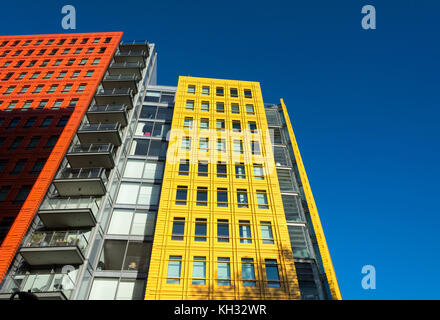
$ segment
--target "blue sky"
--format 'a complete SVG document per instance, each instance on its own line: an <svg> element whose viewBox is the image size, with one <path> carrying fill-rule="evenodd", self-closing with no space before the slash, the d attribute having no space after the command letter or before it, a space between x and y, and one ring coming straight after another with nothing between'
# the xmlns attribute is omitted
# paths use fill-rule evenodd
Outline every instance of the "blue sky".
<svg viewBox="0 0 440 320"><path fill-rule="evenodd" d="M261 82L265 102L277 102L283 97L288 107L317 204L343 296L347 299L439 299L440 278L436 267L439 262L438 238L439 212L438 182L440 177L439 126L440 6L436 1L309 0L293 1L160 1L24 1L3 2L0 29L2 35L50 33L63 33L61 7L66 4L75 5L77 12L77 32L124 31L124 40L146 39L157 44L158 58L158 83L176 86L178 75L186 75L257 81ZM377 29L366 31L361 28L361 7L367 4L375 5L377 12ZM377 290L363 290L361 286L361 268L367 264L375 266L377 274Z"/></svg>

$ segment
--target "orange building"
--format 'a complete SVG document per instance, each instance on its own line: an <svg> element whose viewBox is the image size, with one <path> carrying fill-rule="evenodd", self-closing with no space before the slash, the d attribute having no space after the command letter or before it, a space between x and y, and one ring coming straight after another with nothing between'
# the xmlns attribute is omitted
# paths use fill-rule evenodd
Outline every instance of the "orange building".
<svg viewBox="0 0 440 320"><path fill-rule="evenodd" d="M60 34L48 35L0 36L0 199L2 209L0 213L0 282L6 273L65 154L122 37L122 32L110 33Z"/></svg>

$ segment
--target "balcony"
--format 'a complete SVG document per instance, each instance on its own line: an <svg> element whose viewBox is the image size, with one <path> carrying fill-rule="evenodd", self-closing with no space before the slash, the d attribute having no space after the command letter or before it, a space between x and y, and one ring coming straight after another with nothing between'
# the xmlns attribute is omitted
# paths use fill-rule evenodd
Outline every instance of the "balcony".
<svg viewBox="0 0 440 320"><path fill-rule="evenodd" d="M75 279L77 272L76 270L69 273L56 273L36 274L16 275L7 279L6 280L7 285L0 295L0 300L9 300L11 294L17 291L26 292L30 291L36 295L41 300L66 300L70 299L73 290L75 286Z"/></svg>
<svg viewBox="0 0 440 320"><path fill-rule="evenodd" d="M94 227L96 224L96 219L99 209L98 204L95 197L81 198L72 198L45 198L39 209L38 216L46 228L71 228Z"/></svg>
<svg viewBox="0 0 440 320"><path fill-rule="evenodd" d="M87 112L87 118L89 122L94 124L99 123L120 123L124 128L127 124L127 106L123 105L114 105L98 106L96 105L89 108Z"/></svg>
<svg viewBox="0 0 440 320"><path fill-rule="evenodd" d="M149 48L148 41L144 40L134 40L132 41L121 41L119 45L119 52L141 51L145 51L146 53L146 57L150 56L149 55Z"/></svg>
<svg viewBox="0 0 440 320"><path fill-rule="evenodd" d="M82 145L83 144L104 144L108 143L112 144L116 146L120 146L122 141L121 138L121 125L118 123L101 123L95 124L85 123L78 129L77 135Z"/></svg>
<svg viewBox="0 0 440 320"><path fill-rule="evenodd" d="M100 89L96 91L95 98L96 105L126 105L129 110L133 108L133 97L134 95L133 90L126 88L128 89L114 89L110 90Z"/></svg>
<svg viewBox="0 0 440 320"><path fill-rule="evenodd" d="M131 89L135 95L138 92L137 87L140 78L138 75L134 74L118 74L116 75L106 74L102 80L102 86L104 90L123 89Z"/></svg>
<svg viewBox="0 0 440 320"><path fill-rule="evenodd" d="M120 51L118 50L113 57L114 61L110 66L110 68L116 68L120 67L119 64L126 64L124 63L130 64L123 67L126 68L134 67L143 69L145 67L146 63L146 59L148 55L146 51ZM138 64L137 66L134 64Z"/></svg>
<svg viewBox="0 0 440 320"><path fill-rule="evenodd" d="M105 194L106 190L107 177L106 176L105 169L101 168L84 168L80 169L67 168L60 170L53 182L53 183L58 192L59 195L63 197L76 196L101 196Z"/></svg>
<svg viewBox="0 0 440 320"><path fill-rule="evenodd" d="M50 231L42 232L38 231L32 234L30 238L20 250L20 253L27 263L32 266L55 265L76 265L84 263L84 252L88 244L88 238L90 231L78 230L74 230L72 231Z"/></svg>
<svg viewBox="0 0 440 320"><path fill-rule="evenodd" d="M142 76L142 71L145 66L142 62L113 62L108 69L108 74L113 75L117 75L121 74L128 75L136 75L140 79Z"/></svg>
<svg viewBox="0 0 440 320"><path fill-rule="evenodd" d="M112 144L94 144L86 145L82 144L80 145L72 145L68 151L66 156L71 168L104 168L109 169L113 168L115 164L114 159L116 154L116 150Z"/></svg>

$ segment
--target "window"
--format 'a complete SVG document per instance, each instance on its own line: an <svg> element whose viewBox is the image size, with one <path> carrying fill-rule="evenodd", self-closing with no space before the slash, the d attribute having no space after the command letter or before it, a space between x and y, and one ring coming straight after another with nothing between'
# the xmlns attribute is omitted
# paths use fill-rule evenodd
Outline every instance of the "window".
<svg viewBox="0 0 440 320"><path fill-rule="evenodd" d="M208 188L206 187L197 187L197 200L196 205L199 206L207 206L208 204Z"/></svg>
<svg viewBox="0 0 440 320"><path fill-rule="evenodd" d="M40 173L43 168L46 161L46 159L38 159L34 164L31 171L32 174L36 174Z"/></svg>
<svg viewBox="0 0 440 320"><path fill-rule="evenodd" d="M86 87L86 84L80 84L78 87L76 92L79 93L85 92L84 91Z"/></svg>
<svg viewBox="0 0 440 320"><path fill-rule="evenodd" d="M67 123L69 119L69 116L62 116L58 122L56 126L57 127L64 127Z"/></svg>
<svg viewBox="0 0 440 320"><path fill-rule="evenodd" d="M86 54L90 54L93 53L94 49L95 48L88 48L86 52Z"/></svg>
<svg viewBox="0 0 440 320"><path fill-rule="evenodd" d="M98 65L100 63L100 59L98 58L96 59L94 59L92 63L92 65Z"/></svg>
<svg viewBox="0 0 440 320"><path fill-rule="evenodd" d="M265 263L266 275L267 285L270 287L280 287L280 281L278 269L277 260L275 259L265 259Z"/></svg>
<svg viewBox="0 0 440 320"><path fill-rule="evenodd" d="M245 172L245 168L244 163L237 163L235 164L235 168L236 178L239 179L245 179L246 177Z"/></svg>
<svg viewBox="0 0 440 320"><path fill-rule="evenodd" d="M187 203L187 199L188 187L186 186L179 186L177 187L176 196L176 205L186 205Z"/></svg>
<svg viewBox="0 0 440 320"><path fill-rule="evenodd" d="M243 149L243 142L240 140L234 140L233 143L233 149L234 153L241 154L243 154L244 150Z"/></svg>
<svg viewBox="0 0 440 320"><path fill-rule="evenodd" d="M206 86L203 86L202 89L202 95L209 95L210 93L210 88Z"/></svg>
<svg viewBox="0 0 440 320"><path fill-rule="evenodd" d="M57 99L54 103L52 107L52 109L57 109L55 110L59 109L62 104L63 100L61 99Z"/></svg>
<svg viewBox="0 0 440 320"><path fill-rule="evenodd" d="M36 137L32 137L29 143L26 147L26 149L31 150L35 148L38 144L41 138L40 136L34 136Z"/></svg>
<svg viewBox="0 0 440 320"><path fill-rule="evenodd" d="M247 98L252 98L252 94L251 90L247 89L245 89L244 92L244 97Z"/></svg>
<svg viewBox="0 0 440 320"><path fill-rule="evenodd" d="M204 102L201 103L201 111L208 112L209 112L209 102L204 101Z"/></svg>
<svg viewBox="0 0 440 320"><path fill-rule="evenodd" d="M13 169L10 173L12 175L16 175L20 173L23 169L27 161L26 159L21 159L17 161Z"/></svg>
<svg viewBox="0 0 440 320"><path fill-rule="evenodd" d="M253 164L254 178L256 180L264 180L264 176L263 167L261 164Z"/></svg>
<svg viewBox="0 0 440 320"><path fill-rule="evenodd" d="M62 92L63 93L67 93L71 90L72 86L72 84L66 84L63 89Z"/></svg>
<svg viewBox="0 0 440 320"><path fill-rule="evenodd" d="M262 190L257 190L256 193L258 208L261 209L267 209L269 208L267 196L266 191Z"/></svg>
<svg viewBox="0 0 440 320"><path fill-rule="evenodd" d="M185 218L181 218L175 217L173 221L172 234L171 239L174 240L183 241L184 237L185 222Z"/></svg>
<svg viewBox="0 0 440 320"><path fill-rule="evenodd" d="M195 94L195 86L193 85L189 85L188 88L188 92L187 90L188 94Z"/></svg>
<svg viewBox="0 0 440 320"><path fill-rule="evenodd" d="M217 222L217 238L218 242L229 242L229 224L228 220L220 219L218 219Z"/></svg>
<svg viewBox="0 0 440 320"><path fill-rule="evenodd" d="M241 221L243 220L239 221L239 229L240 243L252 243L252 242L251 230L250 221Z"/></svg>
<svg viewBox="0 0 440 320"><path fill-rule="evenodd" d="M195 236L194 240L196 241L205 242L207 241L207 219L197 218L195 222Z"/></svg>
<svg viewBox="0 0 440 320"><path fill-rule="evenodd" d="M238 89L236 88L231 88L230 91L230 96L233 97L238 97Z"/></svg>
<svg viewBox="0 0 440 320"><path fill-rule="evenodd" d="M226 188L217 188L217 207L228 207L228 193Z"/></svg>
<svg viewBox="0 0 440 320"><path fill-rule="evenodd" d="M188 110L189 110L193 111L194 109L194 101L190 100L189 99L186 103L185 109Z"/></svg>
<svg viewBox="0 0 440 320"><path fill-rule="evenodd" d="M240 121L232 121L232 128L233 132L241 132L241 125Z"/></svg>
<svg viewBox="0 0 440 320"><path fill-rule="evenodd" d="M226 140L224 139L218 139L217 142L217 152L225 153L226 151Z"/></svg>
<svg viewBox="0 0 440 320"><path fill-rule="evenodd" d="M63 59L59 59L55 61L53 65L54 66L59 66L61 64L62 60Z"/></svg>
<svg viewBox="0 0 440 320"><path fill-rule="evenodd" d="M253 105L246 105L246 113L249 115L254 115L255 113Z"/></svg>
<svg viewBox="0 0 440 320"><path fill-rule="evenodd" d="M239 108L239 104L235 103L232 103L231 106L231 110L232 114L239 114L240 112Z"/></svg>
<svg viewBox="0 0 440 320"><path fill-rule="evenodd" d="M43 121L40 126L41 128L45 128L49 126L51 123L53 119L53 117L49 116L50 117L46 117Z"/></svg>
<svg viewBox="0 0 440 320"><path fill-rule="evenodd" d="M263 220L260 224L262 241L263 244L274 244L274 240L273 236L272 227L270 222L263 222Z"/></svg>
<svg viewBox="0 0 440 320"><path fill-rule="evenodd" d="M224 107L224 103L216 103L216 112L223 113L224 113L225 109Z"/></svg>
<svg viewBox="0 0 440 320"><path fill-rule="evenodd" d="M11 101L8 106L6 110L4 111L10 111L15 108L16 104L17 106L18 101L14 100L15 101Z"/></svg>
<svg viewBox="0 0 440 320"><path fill-rule="evenodd" d="M58 85L51 85L47 93L50 94L54 93L58 87Z"/></svg>
<svg viewBox="0 0 440 320"><path fill-rule="evenodd" d="M123 204L130 204L134 205L136 204L146 206L157 206L159 200L160 186L150 183L146 183L122 182L117 196L116 203Z"/></svg>
<svg viewBox="0 0 440 320"><path fill-rule="evenodd" d="M181 269L182 261L182 256L170 256L169 259L168 265L167 280L167 284L180 284Z"/></svg>
<svg viewBox="0 0 440 320"><path fill-rule="evenodd" d="M23 203L26 199L32 187L33 186L27 185L23 186L22 186L17 195L13 201L13 204L19 204Z"/></svg>
<svg viewBox="0 0 440 320"><path fill-rule="evenodd" d="M225 121L223 120L216 120L216 130L219 131L224 131L225 129Z"/></svg>
<svg viewBox="0 0 440 320"><path fill-rule="evenodd" d="M257 141L251 141L251 151L253 155L259 155L261 154L259 142Z"/></svg>
<svg viewBox="0 0 440 320"><path fill-rule="evenodd" d="M22 72L22 74L21 72L17 78L17 80L21 80L25 78L23 77L25 77L27 73L26 72Z"/></svg>
<svg viewBox="0 0 440 320"><path fill-rule="evenodd" d="M189 171L190 167L189 160L187 159L182 159L180 160L179 169L179 175L183 175L187 176L189 175Z"/></svg>
<svg viewBox="0 0 440 320"><path fill-rule="evenodd" d="M22 107L22 110L25 111L30 108L31 104L32 104L32 100L29 100L25 101L25 102Z"/></svg>
<svg viewBox="0 0 440 320"><path fill-rule="evenodd" d="M220 286L230 286L231 284L231 275L230 262L230 258L224 257L218 257L217 262L217 279L218 277L217 284Z"/></svg>
<svg viewBox="0 0 440 320"><path fill-rule="evenodd" d="M21 143L24 137L20 136L21 137L16 137L12 143L9 148L9 150L14 150L18 148L18 147Z"/></svg>
<svg viewBox="0 0 440 320"><path fill-rule="evenodd" d="M250 122L248 123L249 127L249 131L252 133L256 133L257 131L257 129L256 122Z"/></svg>
<svg viewBox="0 0 440 320"><path fill-rule="evenodd" d="M0 201L4 201L6 198L8 194L11 187L9 186L2 186L0 189Z"/></svg>
<svg viewBox="0 0 440 320"><path fill-rule="evenodd" d="M209 119L201 119L200 122L200 130L209 130Z"/></svg>
<svg viewBox="0 0 440 320"><path fill-rule="evenodd" d="M204 177L208 176L208 161L199 161L198 166L198 176L204 176Z"/></svg>
<svg viewBox="0 0 440 320"><path fill-rule="evenodd" d="M200 138L199 147L199 151L204 152L208 152L209 150L209 138Z"/></svg>
<svg viewBox="0 0 440 320"><path fill-rule="evenodd" d="M19 92L17 93L20 94L25 94L28 90L30 86L23 86Z"/></svg>
<svg viewBox="0 0 440 320"><path fill-rule="evenodd" d="M222 87L217 87L216 90L216 95L219 96L224 96L224 88Z"/></svg>
<svg viewBox="0 0 440 320"><path fill-rule="evenodd" d="M43 147L46 148L50 148L54 147L57 141L58 137L59 136L51 136L48 140L45 146Z"/></svg>
<svg viewBox="0 0 440 320"><path fill-rule="evenodd" d="M227 168L226 164L219 162L217 165L217 177L226 178L227 176Z"/></svg>
<svg viewBox="0 0 440 320"><path fill-rule="evenodd" d="M145 100L147 102L159 102L161 94L159 91L149 91L146 93Z"/></svg>
<svg viewBox="0 0 440 320"><path fill-rule="evenodd" d="M237 200L238 208L247 208L249 207L248 202L247 190L245 189L237 189Z"/></svg>
<svg viewBox="0 0 440 320"><path fill-rule="evenodd" d="M189 151L191 148L191 138L189 137L183 137L182 142L182 150L184 150Z"/></svg>
<svg viewBox="0 0 440 320"><path fill-rule="evenodd" d="M254 266L254 262L252 258L243 258L241 259L242 265L242 274L243 286L256 286L256 282Z"/></svg>
<svg viewBox="0 0 440 320"><path fill-rule="evenodd" d="M185 117L184 122L184 128L187 129L192 129L193 127L193 118Z"/></svg>
<svg viewBox="0 0 440 320"><path fill-rule="evenodd" d="M45 79L50 79L52 76L54 72L52 71L47 72L46 75L42 78Z"/></svg>
<svg viewBox="0 0 440 320"><path fill-rule="evenodd" d="M12 119L7 128L9 129L11 128L15 128L18 124L20 122L20 118L15 118L13 119Z"/></svg>
<svg viewBox="0 0 440 320"><path fill-rule="evenodd" d="M153 235L154 229L154 224L156 217L156 213L147 211L139 210L135 211L131 209L114 209L108 230L108 234L132 235L145 236L149 236Z"/></svg>
<svg viewBox="0 0 440 320"><path fill-rule="evenodd" d="M88 59L81 59L79 63L79 65L85 65L87 63Z"/></svg>
<svg viewBox="0 0 440 320"><path fill-rule="evenodd" d="M78 101L78 99L74 98L76 99L71 99L69 102L69 108L75 107L77 105Z"/></svg>
<svg viewBox="0 0 440 320"><path fill-rule="evenodd" d="M93 70L88 70L90 71L87 71L85 76L83 77L87 78L91 78L94 72Z"/></svg>
<svg viewBox="0 0 440 320"><path fill-rule="evenodd" d="M37 108L38 109L43 109L47 104L48 100L41 100L38 105Z"/></svg>
<svg viewBox="0 0 440 320"><path fill-rule="evenodd" d="M10 94L14 91L15 87L16 86L9 86L5 92L2 94L6 95Z"/></svg>
<svg viewBox="0 0 440 320"><path fill-rule="evenodd" d="M193 266L192 284L195 285L205 285L206 283L206 257L194 257Z"/></svg>
<svg viewBox="0 0 440 320"><path fill-rule="evenodd" d="M81 40L81 44L86 44L88 42L89 38L85 38Z"/></svg>

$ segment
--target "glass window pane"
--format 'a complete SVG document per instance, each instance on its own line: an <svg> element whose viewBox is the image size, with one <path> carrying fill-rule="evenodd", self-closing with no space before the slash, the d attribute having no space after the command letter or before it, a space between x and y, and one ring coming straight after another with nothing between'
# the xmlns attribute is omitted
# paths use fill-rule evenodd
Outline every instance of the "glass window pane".
<svg viewBox="0 0 440 320"><path fill-rule="evenodd" d="M92 288L89 297L90 300L113 300L115 296L117 285L118 287L118 279L95 279L93 282Z"/></svg>
<svg viewBox="0 0 440 320"><path fill-rule="evenodd" d="M132 204L136 204L137 197L139 189L139 184L135 183L131 183L123 182L120 187L116 202L119 203Z"/></svg>
<svg viewBox="0 0 440 320"><path fill-rule="evenodd" d="M114 209L108 231L109 234L129 234L133 215L133 211L131 210L118 209Z"/></svg>
<svg viewBox="0 0 440 320"><path fill-rule="evenodd" d="M132 226L131 231L131 235L146 235L148 236L153 235L154 230L156 213L154 212L150 212L136 211L134 217Z"/></svg>

